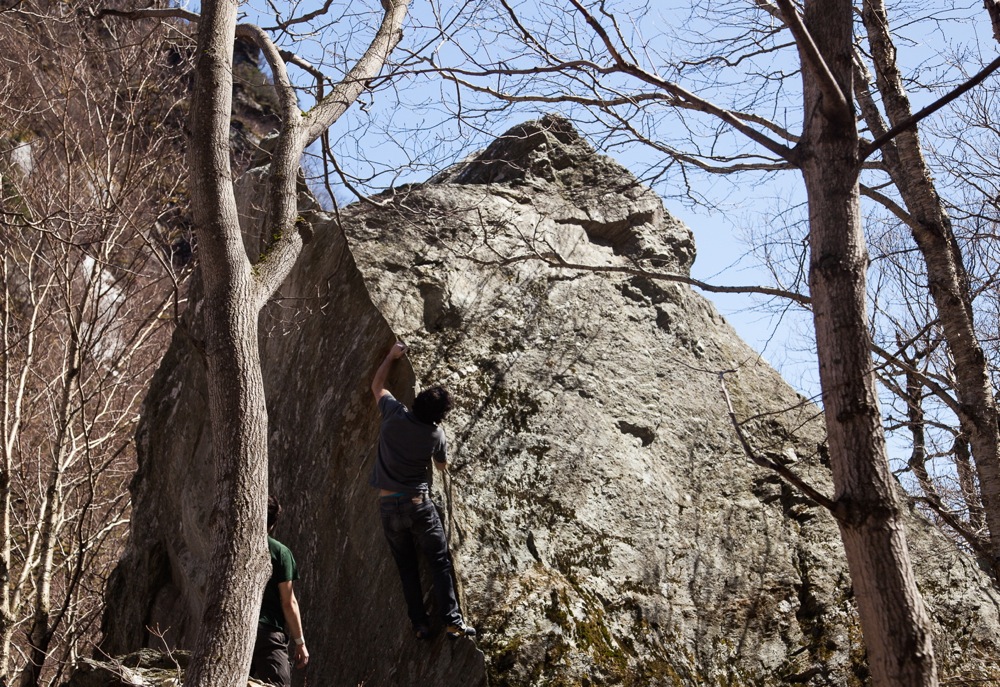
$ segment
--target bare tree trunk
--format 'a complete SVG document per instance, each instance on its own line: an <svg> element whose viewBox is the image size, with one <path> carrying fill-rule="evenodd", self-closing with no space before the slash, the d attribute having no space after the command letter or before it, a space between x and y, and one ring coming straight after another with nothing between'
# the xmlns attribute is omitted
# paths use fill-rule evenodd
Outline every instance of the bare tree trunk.
<svg viewBox="0 0 1000 687"><path fill-rule="evenodd" d="M0 467L0 535L3 539L0 557L0 684L7 684L14 625L15 620L11 603L11 475L14 447L20 422L21 402L28 365L23 366L20 374L15 376L9 355L3 355L3 437L3 463ZM11 329L9 320L12 316L9 306L3 308L3 351L12 350L9 335ZM11 302L9 273L10 256L2 256L3 263L4 305ZM33 349L35 325L31 321L27 335L27 352L26 357L30 359Z"/></svg>
<svg viewBox="0 0 1000 687"><path fill-rule="evenodd" d="M952 451L955 463L961 497L969 515L969 526L974 533L986 528L985 516L983 510L982 503L971 462L968 442L964 437L960 436L954 440Z"/></svg>
<svg viewBox="0 0 1000 687"><path fill-rule="evenodd" d="M914 687L938 684L928 619L912 573L894 480L889 469L874 378L866 303L867 251L861 225L859 197L859 140L852 112L831 110L830 89L814 69L803 68L805 124L801 145L801 159L809 206L810 236L810 282L822 391L839 524L854 587L874 685L881 687ZM805 23L841 92L851 94L852 62L852 3L848 0L812 0L805 3Z"/></svg>
<svg viewBox="0 0 1000 687"><path fill-rule="evenodd" d="M61 377L62 386L56 420L56 434L52 452L51 465L39 525L39 562L34 571L35 585L32 624L28 634L29 648L28 661L19 678L20 687L38 687L42 668L45 664L52 638L52 629L50 624L53 560L57 542L58 521L61 517L62 477L66 463L72 422L71 409L73 390L81 364L81 327L90 303L91 289L87 287L74 319L70 324L69 337L62 362ZM73 282L69 279L65 285L67 303L72 301Z"/></svg>
<svg viewBox="0 0 1000 687"><path fill-rule="evenodd" d="M267 489L266 412L258 348L258 295L241 235L232 183L229 140L231 109L233 44L238 3L234 0L209 1L202 4L191 114L190 162L193 209L198 236L204 293L205 350L214 457L218 481L217 500L211 525L214 531L213 567L209 579L208 603L184 684L188 687L233 687L246 684L260 597L267 576L265 512Z"/></svg>
<svg viewBox="0 0 1000 687"><path fill-rule="evenodd" d="M921 402L922 384L918 375L908 371L905 375L906 383L905 392L903 398L907 406L907 425L912 437L912 447L908 465L926 496L939 500L936 489L927 471L926 463L927 455L925 429L925 416ZM907 359L908 364L914 362Z"/></svg>
<svg viewBox="0 0 1000 687"><path fill-rule="evenodd" d="M306 115L301 114L281 53L263 30L251 25L236 26L237 0L204 0L199 21L189 143L192 205L199 239L200 265L204 294L201 309L205 324L204 347L218 495L211 525L214 531L213 565L208 582L208 601L185 680L186 687L222 687L244 685L249 667L261 592L268 575L265 522L267 486L267 419L258 346L258 312L295 263L309 231L298 226L296 175L304 148L330 126L364 90L368 81L379 73L399 39L409 0L383 0L383 20L364 54L333 91ZM265 244L263 257L252 266L241 235L230 163L230 132L233 44L237 30L261 49L270 65L278 98L281 130L269 164L263 214Z"/></svg>
<svg viewBox="0 0 1000 687"><path fill-rule="evenodd" d="M3 325L2 459L0 482L0 685L55 683L74 644L92 644L94 611L99 595L100 565L119 548L119 538L109 534L123 524L118 516L126 503L108 495L122 486L116 472L128 463L130 426L168 323L148 295L168 296L161 277L174 277L160 249L168 229L151 206L185 185L177 171L181 134L172 113L188 87L178 74L188 70L160 64L163 33L130 27L114 32L56 3L24 0L14 12L0 12L0 30L5 48L0 80L9 87L0 101L0 130L34 132L21 160L7 148L0 156L4 220L0 228L0 319ZM42 66L33 58L41 53L53 56ZM81 490L89 487L92 498L80 503Z"/></svg>
<svg viewBox="0 0 1000 687"><path fill-rule="evenodd" d="M959 418L962 430L968 438L979 481L985 517L989 532L989 562L994 578L1000 581L1000 428L993 386L987 368L986 359L975 330L970 286L959 246L923 155L916 126L902 132L882 149L888 171L912 218L908 225L926 264L929 289L936 306L939 321L954 361L955 389L961 408ZM911 116L911 108L898 68L884 3L880 0L866 0L862 17L868 34L873 62L876 68L876 81L890 125L896 125ZM869 126L877 136L884 127L870 114L867 118Z"/></svg>
<svg viewBox="0 0 1000 687"><path fill-rule="evenodd" d="M46 490L45 508L41 524L40 551L41 559L35 571L35 593L31 627L28 633L28 660L19 678L20 687L37 687L40 683L41 671L47 659L52 637L50 624L53 559L55 547L54 536L59 509L60 470L57 463Z"/></svg>

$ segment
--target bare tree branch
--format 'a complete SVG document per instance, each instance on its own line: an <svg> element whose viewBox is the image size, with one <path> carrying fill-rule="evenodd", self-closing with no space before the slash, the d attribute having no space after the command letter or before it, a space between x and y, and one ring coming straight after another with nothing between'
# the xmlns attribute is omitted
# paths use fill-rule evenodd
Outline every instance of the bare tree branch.
<svg viewBox="0 0 1000 687"><path fill-rule="evenodd" d="M768 137L744 123L734 114L673 83L643 69L637 65L624 59L601 24L578 0L569 0L604 43L610 54L621 72L662 89L684 101L686 108L714 115L779 157L793 163L796 155L792 149Z"/></svg>
<svg viewBox="0 0 1000 687"><path fill-rule="evenodd" d="M872 343L872 351L878 355L887 363L908 374L914 375L943 403L957 416L962 417L966 416L960 405L948 391L917 368L903 360L900 355L891 353L877 344Z"/></svg>
<svg viewBox="0 0 1000 687"><path fill-rule="evenodd" d="M401 38L401 29L410 0L384 0L383 5L385 12L380 25L366 51L340 83L334 86L332 93L322 98L309 113L301 118L291 85L285 85L289 109L272 156L270 179L270 197L264 221L269 225L267 235L276 238L266 247L264 257L256 266L256 276L259 286L258 300L261 306L282 283L302 248L305 238L311 230L304 219L298 217L296 188L297 170L304 149L332 125L360 95L369 80L377 76L386 63L389 55ZM275 48L273 59L284 64Z"/></svg>
<svg viewBox="0 0 1000 687"><path fill-rule="evenodd" d="M988 553L988 548L983 538L970 530L956 514L945 506L940 497L936 496L913 497L913 501L924 504L939 517L942 521L965 541L971 549L981 556L986 557Z"/></svg>
<svg viewBox="0 0 1000 687"><path fill-rule="evenodd" d="M279 50L278 55L288 64L292 64L304 70L316 79L319 88L321 89L323 84L326 80L326 75L316 67L306 60L298 55L287 50ZM318 99L322 99L322 91Z"/></svg>
<svg viewBox="0 0 1000 687"><path fill-rule="evenodd" d="M273 27L266 27L265 30L274 30L287 31L290 27L298 24L307 23L327 13L334 0L326 0L321 7L313 11L297 17L293 17L283 22L279 22Z"/></svg>
<svg viewBox="0 0 1000 687"><path fill-rule="evenodd" d="M750 293L785 298L805 306L811 304L808 296L781 289L757 286L716 286L684 275L659 272L637 267L614 265L591 265L568 262L555 251L529 253L492 260L485 260L465 255L459 257L478 264L508 265L514 263L534 260L543 262L553 267L599 273L618 273L644 277L651 279L687 284L708 292L719 293Z"/></svg>
<svg viewBox="0 0 1000 687"><path fill-rule="evenodd" d="M787 482L801 491L813 501L830 512L836 519L843 516L842 509L839 504L823 494L784 465L759 454L754 450L737 417L726 386L724 376L727 372L719 372L718 377L721 391L727 407L728 414L741 445L748 458L758 465L775 472Z"/></svg>
<svg viewBox="0 0 1000 687"><path fill-rule="evenodd" d="M369 80L377 76L385 64L391 52L402 38L402 26L409 4L409 0L383 0L385 12L379 29L365 53L331 93L315 106L305 117L300 139L303 149L318 138L322 132L334 123L365 89Z"/></svg>
<svg viewBox="0 0 1000 687"><path fill-rule="evenodd" d="M282 54L266 32L258 26L251 24L238 24L235 30L236 37L241 38L250 42L261 50L271 69L275 89L277 94L280 109L279 114L285 127L297 127L298 120L301 116L294 88L290 80Z"/></svg>
<svg viewBox="0 0 1000 687"><path fill-rule="evenodd" d="M833 121L850 122L853 118L852 108L842 89L832 74L791 0L775 0L781 10L787 26L795 38L803 62L815 75L824 95L822 107L826 116Z"/></svg>
<svg viewBox="0 0 1000 687"><path fill-rule="evenodd" d="M131 19L155 18L159 19L174 18L178 18L187 20L196 23L201 19L201 15L184 9L183 8L151 8L131 10L121 10L110 8L104 8L95 12L92 11L91 16L95 18L101 18L107 16L116 16Z"/></svg>
<svg viewBox="0 0 1000 687"><path fill-rule="evenodd" d="M861 150L861 159L865 159L899 134L911 128L924 119L978 85L1000 68L1000 57L998 57L968 80L934 102L895 125ZM996 4L996 0L985 0L988 8L992 4Z"/></svg>
<svg viewBox="0 0 1000 687"><path fill-rule="evenodd" d="M915 225L916 221L909 212L889 197L864 184L860 184L860 190L862 195L876 201L888 210L906 225L912 229Z"/></svg>

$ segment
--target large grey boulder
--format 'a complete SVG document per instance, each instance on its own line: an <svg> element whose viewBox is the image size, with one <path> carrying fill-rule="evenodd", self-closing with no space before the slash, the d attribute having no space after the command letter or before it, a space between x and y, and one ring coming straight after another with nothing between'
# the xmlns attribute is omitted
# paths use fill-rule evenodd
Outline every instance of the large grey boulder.
<svg viewBox="0 0 1000 687"><path fill-rule="evenodd" d="M307 680L322 685L697 685L864 684L864 653L837 527L827 513L743 457L721 396L720 373L757 450L787 463L821 490L831 493L821 417L743 343L707 301L684 285L628 273L635 263L686 277L695 252L690 231L665 211L660 200L617 163L595 154L563 119L548 118L514 128L485 150L423 184L380 195L341 212L348 243L332 219L322 226L280 296L263 316L262 341L271 425L271 486L289 507L276 535L292 547L304 575L298 588L313 658ZM202 609L213 480L201 364L189 339L178 334L149 395L138 437L141 465L132 486L135 511L129 548L109 592L105 650L119 653L147 644L187 645ZM417 384L446 383L459 401L447 424L453 463L450 480L434 485L449 528L464 611L481 633L479 641L417 643L409 635L397 579L380 532L368 478L378 419L367 385L381 357L395 337L408 342ZM996 678L999 596L979 567L915 513L907 530L918 577L936 624L936 648L944 677ZM540 258L557 254L569 262L608 267L610 272L552 267ZM411 395L415 377L404 363L393 385L403 399Z"/></svg>

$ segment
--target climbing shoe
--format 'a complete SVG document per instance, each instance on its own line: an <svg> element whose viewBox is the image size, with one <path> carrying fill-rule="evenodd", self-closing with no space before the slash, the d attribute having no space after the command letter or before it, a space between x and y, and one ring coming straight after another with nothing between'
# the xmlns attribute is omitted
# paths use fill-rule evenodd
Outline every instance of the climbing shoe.
<svg viewBox="0 0 1000 687"><path fill-rule="evenodd" d="M449 639L456 639L464 637L472 638L476 638L476 630L472 627L465 624L463 620L447 626L445 631Z"/></svg>
<svg viewBox="0 0 1000 687"><path fill-rule="evenodd" d="M428 625L424 624L414 625L414 629L415 637L419 640L427 640L431 638L432 634L431 630Z"/></svg>

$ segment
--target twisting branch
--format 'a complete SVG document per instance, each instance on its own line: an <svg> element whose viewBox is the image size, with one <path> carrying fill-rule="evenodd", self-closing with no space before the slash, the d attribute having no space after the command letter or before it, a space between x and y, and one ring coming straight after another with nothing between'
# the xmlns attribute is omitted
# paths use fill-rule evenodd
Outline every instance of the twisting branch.
<svg viewBox="0 0 1000 687"><path fill-rule="evenodd" d="M631 76L670 93L685 102L686 108L715 116L752 140L786 161L794 162L796 155L794 150L774 140L746 124L736 115L700 97L676 84L657 75L649 72L623 57L606 31L597 19L577 0L569 0L594 32L598 34L621 73Z"/></svg>
<svg viewBox="0 0 1000 687"><path fill-rule="evenodd" d="M285 127L292 126L294 121L298 119L300 113L294 88L289 77L285 61L282 54L265 31L255 24L238 24L235 33L236 37L249 41L262 51L271 70L280 108L280 116Z"/></svg>
<svg viewBox="0 0 1000 687"><path fill-rule="evenodd" d="M657 280L687 284L708 292L719 293L751 293L789 299L807 307L811 302L808 296L794 292L776 288L757 286L717 286L683 275L654 271L638 267L615 265L592 265L568 262L558 253L552 250L544 252L534 252L512 256L496 260L485 260L466 255L461 257L477 264L504 265L535 260L543 262L550 266L568 269L591 272L627 274Z"/></svg>
<svg viewBox="0 0 1000 687"><path fill-rule="evenodd" d="M307 23L318 17L322 16L328 12L334 0L326 0L322 7L313 11L297 17L293 17L283 22L279 22L273 27L267 27L267 30L277 30L286 31L292 26L303 23Z"/></svg>
<svg viewBox="0 0 1000 687"><path fill-rule="evenodd" d="M871 347L873 352L883 359L885 363L898 369L907 374L914 376L959 418L967 418L967 414L953 396L928 376L912 365L905 362L900 355L891 353L873 342Z"/></svg>
<svg viewBox="0 0 1000 687"><path fill-rule="evenodd" d="M117 16L131 19L154 18L162 19L169 18L178 18L197 23L202 18L199 14L179 8L151 8L131 10L122 10L110 8L103 8L97 12L91 10L91 18L101 18L107 16Z"/></svg>
<svg viewBox="0 0 1000 687"><path fill-rule="evenodd" d="M948 509L942 501L936 496L913 497L912 500L924 504L932 511L969 545L979 556L986 557L988 553L987 547L982 537L971 531L955 513Z"/></svg>
<svg viewBox="0 0 1000 687"><path fill-rule="evenodd" d="M358 202L368 205L372 207L381 208L387 207L389 203L380 202L373 199L370 195L364 194L361 190L357 188L340 166L330 147L327 139L324 149L324 165L328 162L332 165L341 183L350 193L354 195Z"/></svg>
<svg viewBox="0 0 1000 687"><path fill-rule="evenodd" d="M700 100L693 101L680 98L672 91L664 87L664 92L644 92L618 95L606 97L565 94L549 96L541 95L516 95L463 79L459 75L479 78L501 76L522 76L550 72L563 72L569 70L578 70L605 75L620 72L618 68L601 67L587 60L577 60L549 67L521 69L499 68L471 71L434 66L434 72L462 87L510 103L571 103L599 109L614 117L634 135L644 139L644 143L658 147L654 142L644 137L632 126L627 117L616 114L612 108L623 106L636 106L647 101L660 101L677 108L711 113L723 118L719 113L724 112L728 121L750 122L755 123L792 142L797 142L798 137L772 122L755 114L717 108L711 112L706 106L715 107L706 101ZM796 165L788 161L793 149L774 143L783 149L774 152L787 162L754 164L743 167L716 167L704 165L706 171L721 173L748 170L772 170L794 169ZM664 152L674 157L702 166L695 157L671 149ZM744 124L746 131L755 131Z"/></svg>
<svg viewBox="0 0 1000 687"><path fill-rule="evenodd" d="M402 25L407 12L410 0L382 0L385 13L376 35L363 55L341 82L334 87L332 92L316 105L305 117L301 140L304 147L318 139L322 132L338 119L366 88L369 81L377 76L387 62L389 55L402 38Z"/></svg>
<svg viewBox="0 0 1000 687"><path fill-rule="evenodd" d="M410 0L383 0L384 15L376 33L364 54L340 83L335 85L329 95L323 96L323 79L318 80L317 96L320 100L307 115L301 114L280 52L260 28L245 24L238 30L254 36L256 41L265 51L273 69L277 68L275 78L283 108L282 127L271 160L268 209L265 215L268 235L278 237L266 247L266 257L255 266L261 304L268 299L283 281L311 231L297 214L296 189L298 164L305 148L320 137L349 107L385 65L390 54L401 38L402 26Z"/></svg>
<svg viewBox="0 0 1000 687"><path fill-rule="evenodd" d="M775 0L783 15L785 22L795 39L804 63L815 75L823 93L823 107L824 113L831 121L849 122L854 118L849 101L827 65L813 39L801 19L791 0Z"/></svg>
<svg viewBox="0 0 1000 687"><path fill-rule="evenodd" d="M800 477L786 466L761 455L754 450L737 417L728 392L725 381L725 375L735 370L718 371L718 378L722 395L725 401L729 416L740 443L748 458L758 465L775 472L787 482L801 491L818 505L826 509L836 518L840 517L841 508L838 503L826 496Z"/></svg>
<svg viewBox="0 0 1000 687"><path fill-rule="evenodd" d="M901 133L911 128L924 119L978 85L1000 68L1000 58L999 56L967 81L924 108L903 120L878 137L861 151L861 159L863 160ZM987 4L995 0L986 0Z"/></svg>
<svg viewBox="0 0 1000 687"><path fill-rule="evenodd" d="M954 511L948 508L927 471L928 456L925 432L927 422L922 404L923 376L916 371L918 362L930 353L929 349L921 348L912 355L901 355L901 360L907 367L905 389L896 389L895 393L905 402L907 410L906 424L913 438L912 450L908 465L924 493L924 497L918 497L914 500L925 504L944 522L966 541L972 549L981 557L988 558L988 542L982 537L973 532Z"/></svg>
<svg viewBox="0 0 1000 687"><path fill-rule="evenodd" d="M316 79L319 88L321 89L323 84L326 80L326 75L316 67L309 62L298 55L287 50L279 50L278 55L288 64L292 64L302 69ZM321 93L318 99L323 98Z"/></svg>

